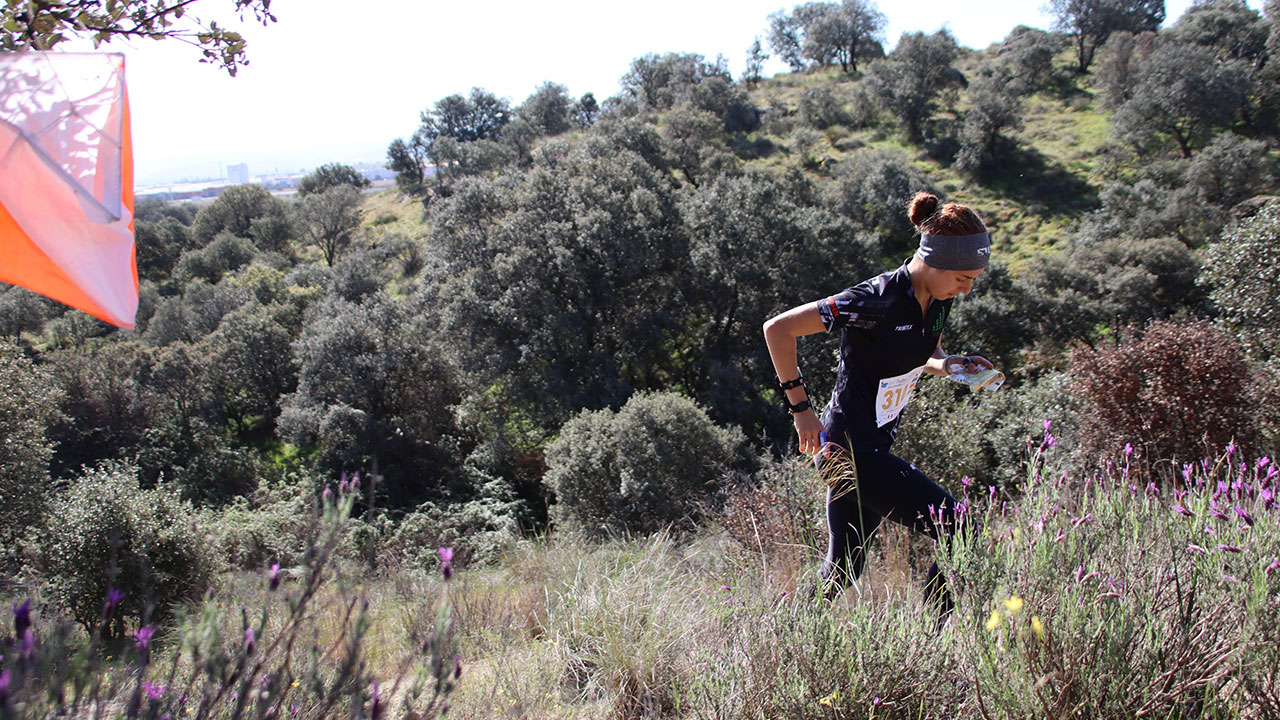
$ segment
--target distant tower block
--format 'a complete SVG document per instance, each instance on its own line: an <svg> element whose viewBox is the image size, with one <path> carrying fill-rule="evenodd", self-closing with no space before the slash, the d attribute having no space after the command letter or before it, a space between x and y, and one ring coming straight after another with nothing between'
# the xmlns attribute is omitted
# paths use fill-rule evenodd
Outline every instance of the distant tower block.
<svg viewBox="0 0 1280 720"><path fill-rule="evenodd" d="M232 164L227 166L228 182L234 185L244 185L250 182L248 167L246 163Z"/></svg>

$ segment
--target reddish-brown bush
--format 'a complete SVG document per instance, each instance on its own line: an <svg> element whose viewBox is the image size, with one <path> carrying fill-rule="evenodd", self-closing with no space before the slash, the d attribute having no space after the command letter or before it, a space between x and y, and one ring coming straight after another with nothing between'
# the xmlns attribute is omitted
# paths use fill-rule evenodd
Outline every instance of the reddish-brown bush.
<svg viewBox="0 0 1280 720"><path fill-rule="evenodd" d="M1081 425L1081 446L1096 457L1112 456L1131 443L1134 463L1148 470L1172 469L1176 462L1217 455L1231 442L1246 450L1258 436L1264 393L1239 343L1208 321L1181 322L1153 321L1143 330L1129 328L1113 346L1095 348L1082 346L1073 349L1071 363L1077 392L1086 404Z"/></svg>

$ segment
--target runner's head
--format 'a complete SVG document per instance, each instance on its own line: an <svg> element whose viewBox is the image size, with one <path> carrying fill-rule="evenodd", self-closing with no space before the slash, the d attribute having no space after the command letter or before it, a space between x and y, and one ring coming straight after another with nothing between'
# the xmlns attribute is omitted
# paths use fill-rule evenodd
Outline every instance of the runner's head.
<svg viewBox="0 0 1280 720"><path fill-rule="evenodd" d="M920 246L915 255L929 270L926 283L931 295L944 299L970 292L973 280L985 269L990 257L990 239L986 226L974 211L964 205L953 202L942 204L934 194L919 191L912 199L908 207L908 217L921 233Z"/></svg>

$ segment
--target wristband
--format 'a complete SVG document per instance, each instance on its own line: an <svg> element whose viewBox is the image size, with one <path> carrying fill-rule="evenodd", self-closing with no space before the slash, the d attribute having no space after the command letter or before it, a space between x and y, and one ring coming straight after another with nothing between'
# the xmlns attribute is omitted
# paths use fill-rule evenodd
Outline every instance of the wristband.
<svg viewBox="0 0 1280 720"><path fill-rule="evenodd" d="M789 411L792 415L811 409L811 403L807 398L798 403L794 404L784 400Z"/></svg>
<svg viewBox="0 0 1280 720"><path fill-rule="evenodd" d="M785 382L778 378L778 387L784 391L798 387L806 387L802 373L797 378Z"/></svg>

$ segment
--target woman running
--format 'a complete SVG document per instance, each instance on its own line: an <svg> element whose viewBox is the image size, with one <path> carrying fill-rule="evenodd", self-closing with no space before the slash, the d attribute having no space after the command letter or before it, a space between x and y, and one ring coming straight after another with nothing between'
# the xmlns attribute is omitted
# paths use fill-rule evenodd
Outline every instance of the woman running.
<svg viewBox="0 0 1280 720"><path fill-rule="evenodd" d="M764 326L766 343L797 432L801 453L824 452L824 473L830 477L827 504L829 546L821 575L829 598L861 575L865 562L865 546L884 517L942 541L955 530L955 499L918 469L890 452L899 419L922 372L947 377L960 365L968 374L993 367L987 358L946 354L940 341L955 296L967 294L990 260L990 238L984 223L969 207L956 203L941 205L937 196L921 191L909 203L908 216L921 234L918 251L906 263L827 298L801 305L769 319ZM811 404L797 361L796 339L802 335L842 331L834 393L819 419ZM945 617L953 602L935 562L928 571L924 597Z"/></svg>

